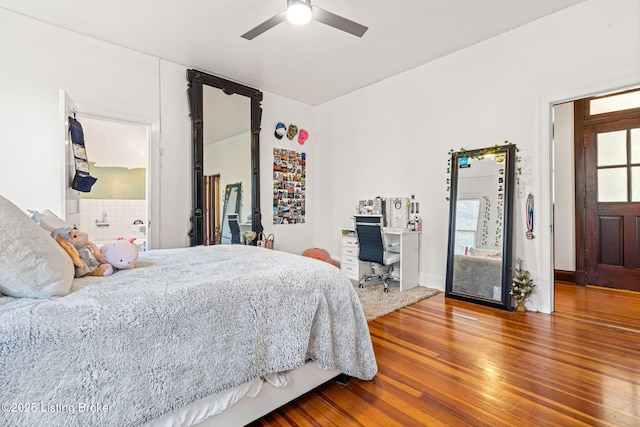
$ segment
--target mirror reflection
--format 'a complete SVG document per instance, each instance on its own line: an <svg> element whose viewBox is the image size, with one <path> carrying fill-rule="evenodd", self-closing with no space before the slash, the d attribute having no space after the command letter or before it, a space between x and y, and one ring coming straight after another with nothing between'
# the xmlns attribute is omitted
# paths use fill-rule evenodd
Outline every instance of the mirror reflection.
<svg viewBox="0 0 640 427"><path fill-rule="evenodd" d="M224 199L220 243L223 244L231 244L240 243L240 225L239 220L241 216L242 183L236 183L234 184L229 184L226 186Z"/></svg>
<svg viewBox="0 0 640 427"><path fill-rule="evenodd" d="M221 89L209 86L203 86L203 165L205 200L210 201L204 205L204 244L228 244L232 243L227 214L232 213L238 214L238 223L251 229L251 219L250 208L243 212L239 210L251 206L251 121L250 98L239 94L227 95ZM229 196L233 199L229 210Z"/></svg>
<svg viewBox="0 0 640 427"><path fill-rule="evenodd" d="M495 148L456 153L452 156L451 167L450 225L449 252L447 274L447 296L479 302L503 308L510 309L509 291L511 276L511 213L514 173L513 169L515 146L504 146Z"/></svg>
<svg viewBox="0 0 640 427"><path fill-rule="evenodd" d="M236 222L243 231L253 231L257 234L262 231L260 203L260 168L259 164L262 91L190 68L187 73L192 139L193 164L192 173L192 187L193 205L189 235L191 246L218 244L222 242L223 227L228 226L232 214L224 215L224 198L229 185L238 184Z"/></svg>

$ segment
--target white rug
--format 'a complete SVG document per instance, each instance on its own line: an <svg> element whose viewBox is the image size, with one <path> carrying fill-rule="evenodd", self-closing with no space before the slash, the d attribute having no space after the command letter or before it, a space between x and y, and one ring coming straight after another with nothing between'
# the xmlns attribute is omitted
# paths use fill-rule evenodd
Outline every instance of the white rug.
<svg viewBox="0 0 640 427"><path fill-rule="evenodd" d="M401 292L397 283L389 282L389 290L387 293L383 292L383 285L370 282L366 283L364 288L359 288L357 281L352 280L353 284L365 313L366 320L370 321L377 318L392 312L398 309L414 303L423 299L428 298L440 292L436 289L420 286Z"/></svg>

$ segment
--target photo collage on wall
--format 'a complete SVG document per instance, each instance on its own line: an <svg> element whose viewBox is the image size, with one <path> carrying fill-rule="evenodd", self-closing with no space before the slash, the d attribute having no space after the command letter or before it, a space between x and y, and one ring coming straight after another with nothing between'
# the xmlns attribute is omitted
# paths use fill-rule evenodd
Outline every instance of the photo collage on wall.
<svg viewBox="0 0 640 427"><path fill-rule="evenodd" d="M294 224L305 223L306 208L305 201L306 173L306 154L284 149L274 148L273 178L274 182L273 224Z"/></svg>

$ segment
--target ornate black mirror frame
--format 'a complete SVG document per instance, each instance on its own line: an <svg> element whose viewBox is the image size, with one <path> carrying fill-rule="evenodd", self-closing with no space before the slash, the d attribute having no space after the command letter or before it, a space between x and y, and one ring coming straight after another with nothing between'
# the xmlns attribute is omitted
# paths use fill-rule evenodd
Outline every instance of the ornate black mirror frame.
<svg viewBox="0 0 640 427"><path fill-rule="evenodd" d="M515 145L504 145L483 149L457 152L452 154L451 163L449 229L449 239L447 265L445 296L511 311L511 301L510 290L512 278L512 234L513 212L513 198L514 190L516 149ZM504 154L505 158L504 165L504 179L502 191L497 194L503 199L502 228L496 228L496 233L501 230L502 234L502 249L500 254L502 261L500 287L500 299L477 295L482 292L466 292L462 290L466 287L454 281L454 275L456 256L460 257L460 254L456 255L455 245L456 231L456 207L458 199L460 159L478 159L484 155L499 154ZM495 186L487 191L499 192L499 169L497 170ZM478 274L482 277L482 272L478 271L472 275ZM463 276L468 276L468 270L464 271ZM486 159L481 161L491 161ZM479 216L483 215L479 211ZM496 221L495 217L491 221Z"/></svg>
<svg viewBox="0 0 640 427"><path fill-rule="evenodd" d="M250 114L251 126L251 208L252 230L257 233L262 231L260 203L260 170L259 153L262 110L261 104L263 97L263 93L256 89L193 69L187 70L188 94L192 127L192 144L193 164L192 173L193 203L191 219L191 229L189 233L191 246L203 245L204 241L204 203L203 148L203 84L221 89L227 95L236 94L246 96L251 100Z"/></svg>

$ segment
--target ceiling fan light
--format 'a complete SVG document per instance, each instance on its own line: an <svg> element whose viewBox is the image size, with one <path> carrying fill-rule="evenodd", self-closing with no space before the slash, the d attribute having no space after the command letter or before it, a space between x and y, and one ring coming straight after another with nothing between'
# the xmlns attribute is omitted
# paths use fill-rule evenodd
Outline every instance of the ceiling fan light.
<svg viewBox="0 0 640 427"><path fill-rule="evenodd" d="M289 0L287 10L287 20L293 24L298 25L303 25L307 23L311 20L312 13L311 8L310 1L300 0Z"/></svg>

